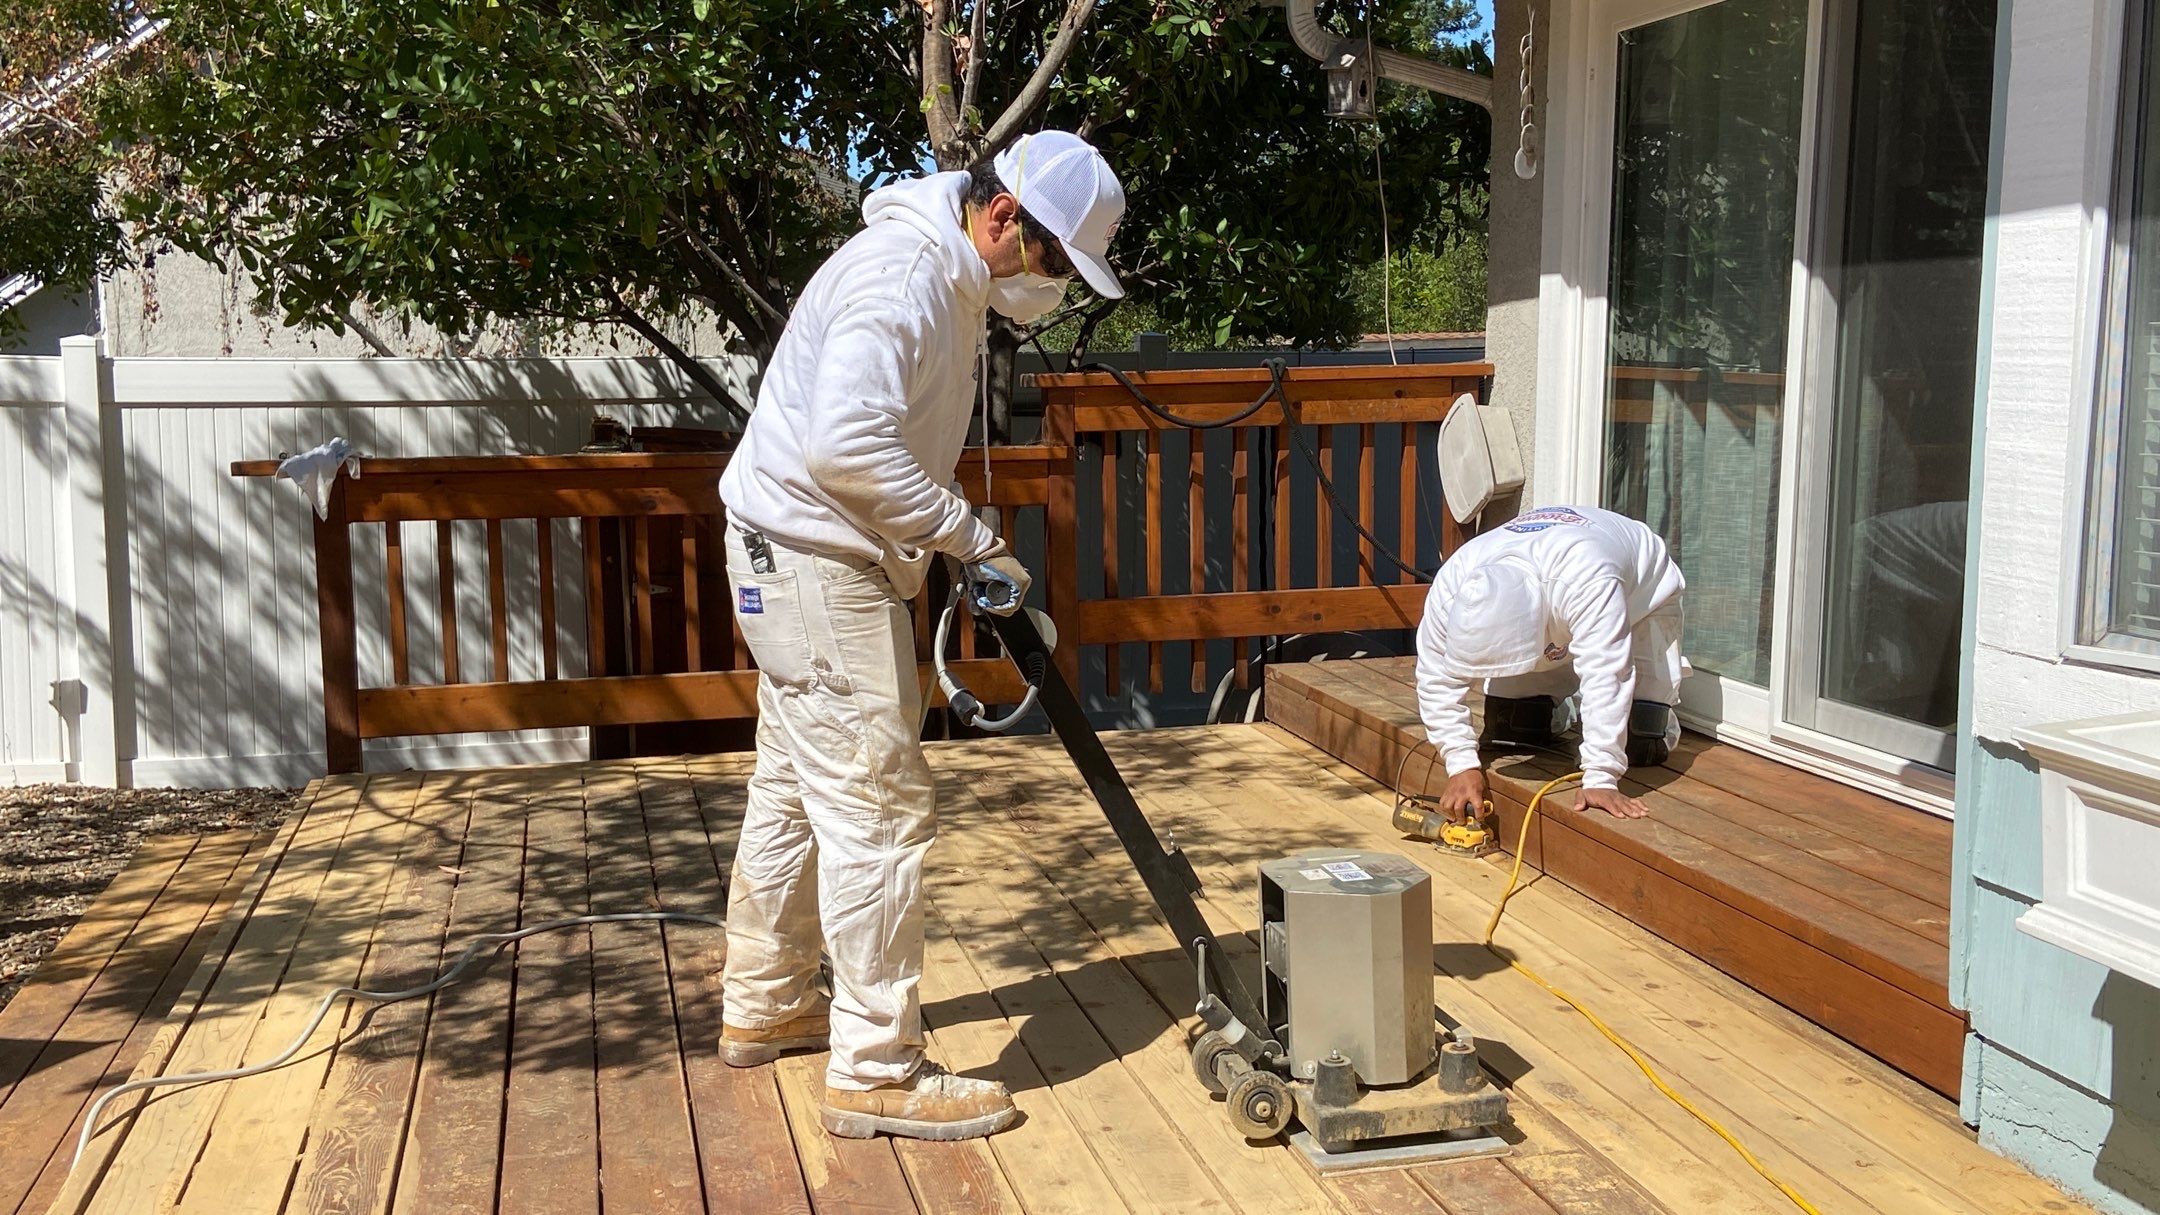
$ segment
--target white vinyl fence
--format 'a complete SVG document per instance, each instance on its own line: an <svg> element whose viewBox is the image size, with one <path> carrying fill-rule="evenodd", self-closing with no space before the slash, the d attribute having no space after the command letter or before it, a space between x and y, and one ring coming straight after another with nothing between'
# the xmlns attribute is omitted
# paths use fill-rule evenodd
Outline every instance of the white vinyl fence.
<svg viewBox="0 0 2160 1215"><path fill-rule="evenodd" d="M72 338L58 357L0 358L0 784L70 779L105 785L299 784L323 771L320 666L309 506L291 482L231 478L232 461L276 457L343 435L367 456L542 454L575 451L600 411L633 425L719 425L718 409L693 397L681 371L655 359L335 360L103 358L97 338ZM370 743L369 767L444 766L580 758L583 730ZM439 636L431 529L411 529L406 552L415 670L442 662L421 640ZM583 673L582 588L564 579L559 626L563 674ZM477 646L465 662L484 662L486 595L479 588L459 595L461 643ZM362 682L388 682L382 627L362 613ZM380 534L355 537L358 577L382 569ZM532 563L530 529L512 529L511 572ZM533 638L538 620L513 620L514 637ZM739 380L743 368L715 362L714 372ZM537 645L513 645L513 652L536 661Z"/></svg>

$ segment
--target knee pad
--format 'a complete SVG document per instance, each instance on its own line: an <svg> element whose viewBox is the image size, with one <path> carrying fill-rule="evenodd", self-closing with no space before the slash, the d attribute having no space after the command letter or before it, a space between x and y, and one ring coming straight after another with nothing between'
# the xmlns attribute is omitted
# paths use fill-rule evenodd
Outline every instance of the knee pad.
<svg viewBox="0 0 2160 1215"><path fill-rule="evenodd" d="M1556 742L1565 727L1566 711L1561 702L1550 696L1506 697L1487 694L1484 700L1484 721L1483 742L1491 744L1521 744L1548 746Z"/></svg>
<svg viewBox="0 0 2160 1215"><path fill-rule="evenodd" d="M1631 707L1626 742L1626 755L1631 767L1646 767L1661 764L1670 756L1679 739L1680 725L1678 717L1672 706L1655 702L1636 700Z"/></svg>

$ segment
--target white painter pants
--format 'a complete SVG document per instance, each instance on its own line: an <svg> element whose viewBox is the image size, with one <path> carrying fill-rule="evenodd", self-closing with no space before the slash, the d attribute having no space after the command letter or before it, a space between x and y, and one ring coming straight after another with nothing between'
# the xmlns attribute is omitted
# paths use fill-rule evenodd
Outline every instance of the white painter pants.
<svg viewBox="0 0 2160 1215"><path fill-rule="evenodd" d="M918 993L923 954L922 867L936 830L935 788L918 740L923 709L908 610L883 571L871 562L828 558L770 545L775 571L754 572L740 532L729 528L727 564L739 625L760 670L756 763L731 881L724 991L724 1019L742 1027L764 1027L816 1010L815 978L821 941L833 971L829 1085L860 1090L907 1078L921 1058L924 1043Z"/></svg>

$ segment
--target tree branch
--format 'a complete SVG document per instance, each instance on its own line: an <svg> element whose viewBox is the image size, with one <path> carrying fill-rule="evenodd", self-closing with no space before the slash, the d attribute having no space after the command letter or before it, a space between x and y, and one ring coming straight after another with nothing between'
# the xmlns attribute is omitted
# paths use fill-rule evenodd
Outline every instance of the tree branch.
<svg viewBox="0 0 2160 1215"><path fill-rule="evenodd" d="M726 386L696 359L625 302L611 289L611 319L633 330L651 344L702 388L739 424L747 424L748 410Z"/></svg>
<svg viewBox="0 0 2160 1215"><path fill-rule="evenodd" d="M967 61L959 108L959 120L964 134L970 113L975 109L979 80L984 60L988 0L972 0L971 24Z"/></svg>
<svg viewBox="0 0 2160 1215"><path fill-rule="evenodd" d="M1059 23L1059 31L1025 86L988 130L983 141L982 153L995 153L1012 141L1033 118L1046 101L1051 86L1074 50L1095 6L1095 0L1068 0L1065 12Z"/></svg>
<svg viewBox="0 0 2160 1215"><path fill-rule="evenodd" d="M389 344L374 327L360 318L351 303L347 302L340 307L339 318L350 328L378 355L384 357L400 357L400 352Z"/></svg>
<svg viewBox="0 0 2160 1215"><path fill-rule="evenodd" d="M921 74L924 111L932 150L941 168L957 167L947 163L957 150L960 131L952 77L953 45L947 29L950 19L950 0L926 0L923 4L923 32Z"/></svg>

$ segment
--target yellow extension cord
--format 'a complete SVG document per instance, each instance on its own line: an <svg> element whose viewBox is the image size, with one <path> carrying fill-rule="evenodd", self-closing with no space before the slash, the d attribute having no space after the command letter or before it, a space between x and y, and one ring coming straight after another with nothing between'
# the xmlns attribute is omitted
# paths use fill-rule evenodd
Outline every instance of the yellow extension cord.
<svg viewBox="0 0 2160 1215"><path fill-rule="evenodd" d="M1754 1170L1800 1210L1815 1215L1822 1213L1793 1187L1770 1170L1734 1134L1666 1082L1652 1066L1647 1058L1579 1000L1563 991L1492 942L1508 901L1517 893L1529 827L1547 794L1560 785L1581 778L1582 772L1572 772L1546 782L1530 800L1518 834L1513 865L1508 882L1485 927L1481 944L1513 969L1581 1014L1609 1041L1626 1054L1658 1090L1727 1143Z"/></svg>

